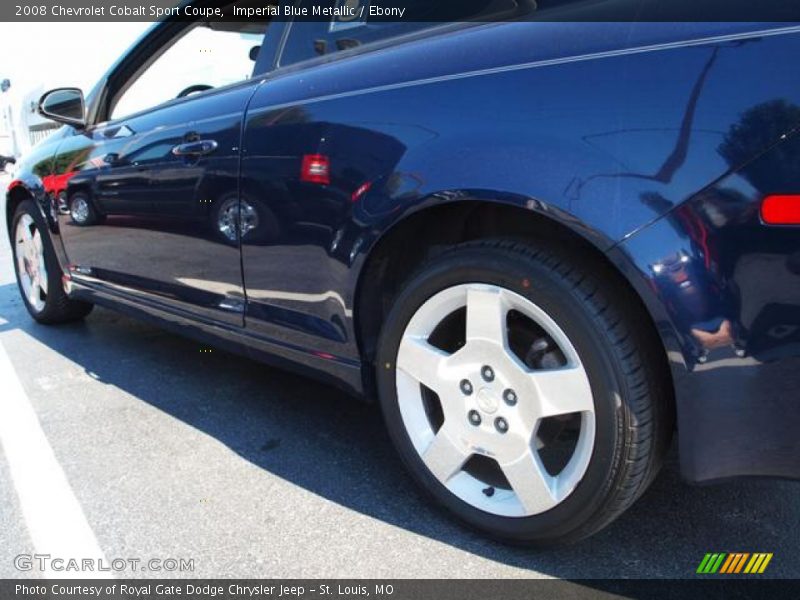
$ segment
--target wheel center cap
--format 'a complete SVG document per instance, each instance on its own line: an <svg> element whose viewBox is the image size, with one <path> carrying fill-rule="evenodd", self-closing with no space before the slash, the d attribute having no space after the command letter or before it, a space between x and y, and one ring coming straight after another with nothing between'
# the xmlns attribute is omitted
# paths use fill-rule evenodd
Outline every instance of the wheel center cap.
<svg viewBox="0 0 800 600"><path fill-rule="evenodd" d="M497 411L499 404L493 393L487 388L482 388L478 393L476 398L478 406L483 412L491 414Z"/></svg>

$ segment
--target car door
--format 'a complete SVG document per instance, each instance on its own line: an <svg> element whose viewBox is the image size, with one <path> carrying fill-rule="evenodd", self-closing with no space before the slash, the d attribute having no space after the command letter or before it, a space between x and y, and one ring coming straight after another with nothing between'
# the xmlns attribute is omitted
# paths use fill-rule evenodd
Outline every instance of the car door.
<svg viewBox="0 0 800 600"><path fill-rule="evenodd" d="M74 171L66 187L66 205L78 194L88 198L98 218L88 225L76 223L65 210L59 219L66 255L76 274L116 293L132 294L171 310L188 311L198 317L236 326L243 325L243 294L236 219L238 215L238 170L241 122L248 101L257 83L247 81L193 94L99 124L67 139L60 147L55 164L73 164ZM122 98L123 114L139 106ZM221 230L222 208L228 228ZM248 48L246 39L240 46L245 53ZM165 81L161 73L155 81Z"/></svg>
<svg viewBox="0 0 800 600"><path fill-rule="evenodd" d="M108 135L108 129L118 127L116 123L72 138L62 146L61 152L72 152L76 146L87 153L80 173L70 179L66 188L67 201L79 192L88 195L102 219L96 224L80 227L66 214L61 216L61 230L68 258L78 271L104 284L148 296L153 300L229 323L241 324L241 281L237 241L223 238L215 231L212 214L217 203L237 194L238 148L241 116L252 89L246 86L196 98L125 120L125 126L131 133L123 138ZM188 148L189 153L178 156L174 153L175 148Z"/></svg>
<svg viewBox="0 0 800 600"><path fill-rule="evenodd" d="M168 160L175 141L163 136L158 136L150 142L142 140L121 152L109 152L97 163L105 168L99 170L96 175L94 190L94 200L99 211L106 215L136 215L151 214L154 208L153 195L155 189L151 186L153 169L162 161ZM114 126L104 132L106 138L133 138L133 131L127 124L120 127Z"/></svg>
<svg viewBox="0 0 800 600"><path fill-rule="evenodd" d="M313 67L274 81L268 81L253 94L244 124L241 182L242 202L250 204L273 226L258 236L242 236L243 277L247 288L246 329L254 335L304 348L313 348L315 353L328 359L355 360L352 326L353 299L350 295L350 267L364 236L353 223L359 202L373 184L390 174L407 149L390 122L375 127L360 111L356 101L339 114L332 114L320 109L325 103L294 101L296 97L313 96L315 74ZM411 27L395 24L346 23L335 20L328 22L293 22L283 45L278 66L284 67L425 27L427 23ZM341 6L344 2L328 1L325 6ZM343 86L355 85L354 79L346 79Z"/></svg>

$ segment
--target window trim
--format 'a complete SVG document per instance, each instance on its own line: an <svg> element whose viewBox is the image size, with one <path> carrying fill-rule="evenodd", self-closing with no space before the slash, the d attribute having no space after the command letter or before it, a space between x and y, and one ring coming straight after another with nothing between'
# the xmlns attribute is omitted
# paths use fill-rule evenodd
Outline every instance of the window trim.
<svg viewBox="0 0 800 600"><path fill-rule="evenodd" d="M296 21L292 20L287 25L283 39L276 56L273 72L280 70L286 72L308 68L313 66L347 58L414 41L453 31L480 26L491 26L499 23L467 22L454 22L439 24L435 24L430 27L362 44L356 47L338 51L334 53L309 58L287 65L281 64L286 44Z"/></svg>
<svg viewBox="0 0 800 600"><path fill-rule="evenodd" d="M166 22L161 26L155 28L141 39L124 57L103 80L98 102L98 108L92 116L92 120L83 131L89 132L104 128L115 123L126 121L165 107L236 87L260 81L262 75L255 71L258 60L253 63L254 70L250 78L213 88L196 95L179 98L173 98L127 115L111 118L111 113L121 97L144 73L147 69L191 31L202 24L201 20L187 22ZM262 51L266 36L272 23L271 21L262 37ZM156 47L145 53L145 50L152 47L155 41ZM121 84L116 83L118 78L124 78Z"/></svg>
<svg viewBox="0 0 800 600"><path fill-rule="evenodd" d="M122 96L145 74L147 70L182 39L188 35L191 31L200 25L199 21L185 23L184 27L180 28L177 35L169 37L167 41L154 49L134 70L134 72L125 79L124 83L115 90L113 94L107 99L106 114L108 118L108 122L112 122L126 119L130 116L137 115L167 103L176 98L167 101L121 117L112 118L113 112Z"/></svg>

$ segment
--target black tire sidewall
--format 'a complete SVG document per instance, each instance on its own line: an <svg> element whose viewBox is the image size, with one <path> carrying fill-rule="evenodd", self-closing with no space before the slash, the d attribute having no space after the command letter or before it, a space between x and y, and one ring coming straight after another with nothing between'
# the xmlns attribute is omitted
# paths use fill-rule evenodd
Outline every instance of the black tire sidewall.
<svg viewBox="0 0 800 600"><path fill-rule="evenodd" d="M627 415L624 409L624 394L619 364L608 349L610 342L595 321L590 307L575 293L573 288L544 264L533 259L501 250L465 248L460 252L451 252L432 262L410 281L396 300L384 325L378 349L376 375L381 406L390 435L404 462L418 482L443 505L469 524L503 540L548 543L567 540L603 508L618 478ZM415 450L403 424L397 401L394 364L400 340L407 323L419 307L434 294L447 288L464 283L481 283L498 285L524 296L542 308L565 332L576 349L588 374L595 403L595 447L585 475L574 491L561 503L545 513L528 517L501 517L475 508L455 496L430 473Z"/></svg>

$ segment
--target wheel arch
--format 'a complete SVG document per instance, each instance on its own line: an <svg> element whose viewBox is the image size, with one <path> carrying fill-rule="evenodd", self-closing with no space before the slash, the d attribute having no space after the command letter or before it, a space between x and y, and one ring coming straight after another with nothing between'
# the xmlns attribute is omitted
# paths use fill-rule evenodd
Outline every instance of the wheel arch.
<svg viewBox="0 0 800 600"><path fill-rule="evenodd" d="M52 200L50 196L45 190L41 180L36 177L30 177L26 179L16 179L9 185L6 195L5 211L7 232L9 243L13 243L12 223L14 214L21 203L26 200L33 200L46 224L59 265L64 270L68 262L65 250L61 241L58 222L53 213L55 209L51 204Z"/></svg>
<svg viewBox="0 0 800 600"><path fill-rule="evenodd" d="M375 388L373 365L382 324L402 284L426 259L452 244L495 237L507 237L529 242L536 241L569 249L570 253L591 264L591 268L601 273L627 300L633 313L637 316L672 393L674 407L674 389L668 361L669 334L657 325L663 322L661 303L647 295L650 290L638 276L632 262L623 253L614 251L615 244L601 233L590 229L569 214L536 201L515 202L506 194L503 201L495 201L473 194L468 198L425 205L395 221L370 247L358 276L354 301L354 326L360 354L364 363L364 386L368 394L374 394Z"/></svg>
<svg viewBox="0 0 800 600"><path fill-rule="evenodd" d="M6 196L5 216L6 220L7 232L10 242L12 237L12 223L14 214L20 203L27 199L35 200L35 196L21 180L15 180L9 186Z"/></svg>

